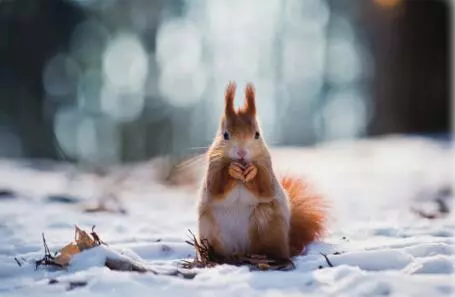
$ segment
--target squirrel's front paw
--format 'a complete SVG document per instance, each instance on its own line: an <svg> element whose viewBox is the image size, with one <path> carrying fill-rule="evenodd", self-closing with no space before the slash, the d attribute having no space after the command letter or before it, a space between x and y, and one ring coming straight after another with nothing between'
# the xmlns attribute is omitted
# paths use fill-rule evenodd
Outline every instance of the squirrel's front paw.
<svg viewBox="0 0 455 297"><path fill-rule="evenodd" d="M245 182L247 182L253 179L257 174L258 170L256 166L250 163L246 168L244 171L244 178Z"/></svg>
<svg viewBox="0 0 455 297"><path fill-rule="evenodd" d="M244 172L243 167L240 163L236 162L232 162L229 167L228 174L235 179L243 181L244 179Z"/></svg>

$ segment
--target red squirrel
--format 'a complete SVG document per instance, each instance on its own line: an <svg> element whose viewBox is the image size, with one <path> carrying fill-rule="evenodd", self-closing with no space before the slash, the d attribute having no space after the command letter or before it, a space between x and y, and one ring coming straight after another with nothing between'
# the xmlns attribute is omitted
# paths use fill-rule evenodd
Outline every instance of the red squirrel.
<svg viewBox="0 0 455 297"><path fill-rule="evenodd" d="M286 259L300 254L308 244L323 235L326 220L325 203L319 196L309 193L306 184L298 177L286 176L278 179L273 170L271 157L267 146L263 138L256 111L254 86L250 83L245 87L245 104L235 111L234 106L236 86L235 82L229 82L225 92L225 106L217 134L207 153L208 162L198 203L198 240L206 240L216 254L224 257L235 256L264 255L271 258Z"/></svg>

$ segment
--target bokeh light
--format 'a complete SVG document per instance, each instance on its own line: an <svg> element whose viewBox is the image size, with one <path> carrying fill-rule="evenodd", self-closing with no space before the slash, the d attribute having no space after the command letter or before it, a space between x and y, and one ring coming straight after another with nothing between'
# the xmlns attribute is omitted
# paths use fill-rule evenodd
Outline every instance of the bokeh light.
<svg viewBox="0 0 455 297"><path fill-rule="evenodd" d="M179 20L167 22L161 25L157 33L156 42L157 42L156 57L160 71L158 81L158 89L167 102L175 106L187 106L202 99L202 96L207 83L207 77L205 73L205 69L201 62L202 56L202 41L198 28L188 21L188 23Z"/></svg>
<svg viewBox="0 0 455 297"><path fill-rule="evenodd" d="M349 42L344 39L335 39L328 45L329 65L328 70L327 77L330 83L337 84L347 84L352 83L358 80L360 76L361 72L361 62L359 58L360 54L355 47L355 45Z"/></svg>
<svg viewBox="0 0 455 297"><path fill-rule="evenodd" d="M396 6L402 2L402 0L374 0L375 3L380 6L384 8L392 8Z"/></svg>
<svg viewBox="0 0 455 297"><path fill-rule="evenodd" d="M109 84L113 85L121 92L137 92L142 90L148 73L148 57L138 37L130 33L121 33L110 41L103 55L103 72Z"/></svg>
<svg viewBox="0 0 455 297"><path fill-rule="evenodd" d="M388 132L421 131L426 124L441 127L447 124L448 68L447 33L450 15L447 6L441 1L376 0L372 1L298 0L188 0L166 1L142 0L127 1L109 0L56 0L54 4L36 3L32 1L6 1L3 19L11 24L4 28L6 36L0 42L5 58L0 72L2 93L0 123L2 152L49 158L64 158L65 154L79 161L93 162L106 145L115 148L108 159L113 161L135 161L166 153L182 155L193 151L192 147L207 147L213 140L223 108L225 87L230 80L238 84L236 106L241 106L246 82L252 82L256 86L258 111L267 143L275 145L303 146L343 138L356 138ZM109 140L100 142L100 135L111 135ZM427 80L430 87L425 88L423 82Z"/></svg>
<svg viewBox="0 0 455 297"><path fill-rule="evenodd" d="M80 125L83 119L84 115L81 111L74 107L68 107L64 106L59 109L55 116L54 121L54 132L59 145L64 151L64 153L70 157L77 158L79 154L78 147L79 146L78 139L75 135L77 135L79 125Z"/></svg>
<svg viewBox="0 0 455 297"><path fill-rule="evenodd" d="M6 126L2 127L0 125L0 156L6 157L9 158L15 158L20 157L23 152L22 145L21 141L15 132L10 128Z"/></svg>
<svg viewBox="0 0 455 297"><path fill-rule="evenodd" d="M78 65L76 61L69 56L64 54L56 54L47 64L44 70L43 75L43 85L46 92L54 98L68 95L72 93L76 90L77 84L78 79L80 74L80 70Z"/></svg>
<svg viewBox="0 0 455 297"><path fill-rule="evenodd" d="M347 88L340 91L329 93L327 97L327 103L321 111L322 128L317 130L321 140L327 140L348 139L357 137L362 135L365 131L368 120L369 112L368 107L360 92L351 88Z"/></svg>
<svg viewBox="0 0 455 297"><path fill-rule="evenodd" d="M367 95L359 89L372 61L365 59L365 53L348 18L339 12L333 12L324 0L290 0L204 1L185 1L182 10L177 13L173 10L176 6L169 4L157 5L151 2L129 2L121 7L112 3L105 6L89 1L81 5L98 13L77 25L72 34L68 53L59 53L46 65L45 86L48 97L57 102L67 102L61 106L57 104L55 116L55 132L66 153L86 161L101 158L97 151L104 151L104 144L114 148L107 159L115 161L123 149L135 150L132 145L124 147L120 140L121 127L130 124L147 126L162 125L172 136L167 146L157 150L174 152L186 146L205 146L211 141L218 124L223 104L224 89L228 81L236 81L238 86L236 106L242 104L243 88L247 82L254 82L257 93L257 105L265 137L270 143L299 144L338 138L362 136L368 123L371 106ZM146 18L148 9L163 9L164 13L152 12L153 20ZM165 142L155 143L151 138L142 142L160 146ZM100 135L112 135L102 141Z"/></svg>
<svg viewBox="0 0 455 297"><path fill-rule="evenodd" d="M100 97L101 109L102 111L116 120L124 122L132 121L138 117L142 111L144 107L144 93L140 92L129 92L121 90L112 85L108 84L104 84L102 88Z"/></svg>
<svg viewBox="0 0 455 297"><path fill-rule="evenodd" d="M103 83L103 79L101 71L94 69L86 69L80 78L78 86L77 98L78 106L81 110L92 113L102 113L101 102L101 88Z"/></svg>
<svg viewBox="0 0 455 297"><path fill-rule="evenodd" d="M70 45L70 52L73 57L83 65L87 67L97 68L101 67L102 60L102 53L111 38L111 35L107 28L99 21L93 19L89 19L77 25L71 36Z"/></svg>
<svg viewBox="0 0 455 297"><path fill-rule="evenodd" d="M86 117L78 124L76 137L78 145L77 152L80 159L93 164L110 164L118 162L120 159L120 139L118 131L115 125L106 118L94 118Z"/></svg>
<svg viewBox="0 0 455 297"><path fill-rule="evenodd" d="M283 46L283 64L284 80L291 84L309 83L314 84L315 89L321 86L323 77L324 55L324 41L321 35L319 36L311 38L312 43L308 45L308 41L298 37L297 35L286 40Z"/></svg>

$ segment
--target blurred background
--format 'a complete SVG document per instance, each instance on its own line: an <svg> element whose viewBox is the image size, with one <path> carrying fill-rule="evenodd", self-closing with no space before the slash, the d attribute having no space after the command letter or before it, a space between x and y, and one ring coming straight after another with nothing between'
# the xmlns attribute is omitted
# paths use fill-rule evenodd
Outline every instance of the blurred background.
<svg viewBox="0 0 455 297"><path fill-rule="evenodd" d="M256 85L258 106L266 139L270 145L306 146L342 139L360 138L393 133L450 135L451 61L450 27L451 8L448 2L431 0L132 0L0 0L0 157L15 158L23 157L68 160L93 164L112 164L142 160L168 153L176 155L187 154L209 145L215 133L222 108L224 88L229 80L237 81L239 104L245 82L250 81Z"/></svg>

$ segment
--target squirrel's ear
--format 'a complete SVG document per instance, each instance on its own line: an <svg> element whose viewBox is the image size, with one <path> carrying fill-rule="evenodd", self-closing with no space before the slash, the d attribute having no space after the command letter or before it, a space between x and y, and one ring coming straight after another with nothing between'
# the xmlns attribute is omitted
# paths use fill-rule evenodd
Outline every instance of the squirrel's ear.
<svg viewBox="0 0 455 297"><path fill-rule="evenodd" d="M235 115L234 106L234 102L236 89L236 85L235 82L229 82L229 83L226 88L225 95L225 115L229 117L230 116Z"/></svg>
<svg viewBox="0 0 455 297"><path fill-rule="evenodd" d="M243 109L249 114L252 116L254 116L256 115L255 96L255 89L252 83L248 83L245 89L245 100L246 98L245 104Z"/></svg>

